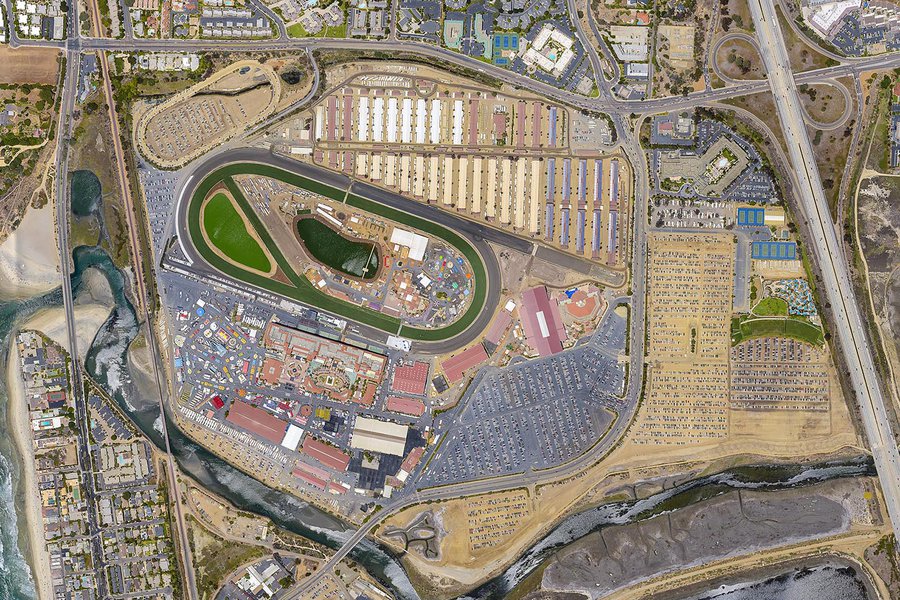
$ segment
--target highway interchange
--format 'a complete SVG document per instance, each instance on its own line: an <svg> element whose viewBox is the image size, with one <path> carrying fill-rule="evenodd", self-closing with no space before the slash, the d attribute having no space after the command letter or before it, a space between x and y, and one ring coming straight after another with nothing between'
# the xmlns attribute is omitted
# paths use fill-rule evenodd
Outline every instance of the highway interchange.
<svg viewBox="0 0 900 600"><path fill-rule="evenodd" d="M862 411L864 427L874 456L892 523L900 526L900 463L862 319L843 263L840 243L828 216L821 184L799 104L796 86L874 70L900 66L900 54L869 57L795 75L789 70L782 33L774 19L773 0L749 0L760 41L761 51L769 76L767 80L746 82L675 98L625 102L612 96L609 80L605 80L597 69L601 62L595 48L587 43L601 97L585 98L441 48L412 42L314 39L285 39L282 28L278 39L243 42L196 40L153 40L82 38L73 23L78 23L78 2L71 3L70 33L65 43L17 39L12 27L11 46L35 45L61 48L69 58L62 93L59 148L56 165L58 240L62 257L68 256L67 138L72 134L69 116L73 113L80 54L97 50L116 51L304 51L313 59L311 50L382 51L403 52L467 68L584 110L611 114L620 145L635 166L635 219L631 296L620 299L631 303L630 368L626 396L637 400L642 386L644 326L644 271L646 263L647 165L628 114L642 115L697 106L771 89L777 98L781 123L787 139L800 201L813 235L812 243L825 283L826 296L834 312L836 331ZM630 419L619 419L603 442L577 459L555 468L501 479L480 481L424 490L386 507L353 534L324 567L289 597L297 597L349 553L384 518L409 504L550 481L583 470L602 457L627 429ZM63 296L68 318L69 345L73 357L77 357L69 260L63 260ZM218 155L199 161L198 172L213 162L232 159L235 155ZM577 32L583 44L597 35L596 25L588 18L592 30L588 36L577 23ZM83 427L86 421L82 397L78 408ZM187 567L188 589L193 593L192 574ZM179 513L179 537L186 540ZM11 15L11 0L6 0L7 15ZM146 302L147 291L142 289L140 302ZM608 59L608 49L601 43L601 50ZM576 0L569 0L570 9L575 8Z"/></svg>

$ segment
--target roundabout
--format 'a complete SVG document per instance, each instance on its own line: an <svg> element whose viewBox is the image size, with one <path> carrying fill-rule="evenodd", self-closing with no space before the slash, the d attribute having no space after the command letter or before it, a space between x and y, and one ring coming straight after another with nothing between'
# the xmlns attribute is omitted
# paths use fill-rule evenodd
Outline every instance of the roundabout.
<svg viewBox="0 0 900 600"><path fill-rule="evenodd" d="M242 149L223 153L199 166L182 186L176 211L176 232L179 245L197 274L213 272L226 277L241 287L264 291L335 315L359 324L361 329L406 338L416 343L421 351L443 352L464 346L478 337L487 325L498 302L500 287L499 265L493 251L481 235L479 226L451 214L439 213L432 208L368 186L357 189L341 176L267 152L253 149ZM361 211L419 231L450 247L471 266L471 298L465 311L451 322L441 327L419 327L409 325L401 318L324 293L311 282L286 255L234 179L246 175L269 178L347 206L349 210ZM332 239L338 233L329 228Z"/></svg>

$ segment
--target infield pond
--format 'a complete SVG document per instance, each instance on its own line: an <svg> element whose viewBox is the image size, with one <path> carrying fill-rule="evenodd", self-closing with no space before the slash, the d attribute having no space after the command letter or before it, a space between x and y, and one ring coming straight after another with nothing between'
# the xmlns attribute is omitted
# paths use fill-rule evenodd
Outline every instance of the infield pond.
<svg viewBox="0 0 900 600"><path fill-rule="evenodd" d="M128 348L139 332L137 316L125 293L125 277L114 265L105 251L96 247L80 247L74 253L73 287L77 289L87 268L98 269L109 282L116 304L112 313L91 344L85 366L91 376L111 392L117 403L157 446L162 447L162 419L166 418L173 454L182 470L202 485L242 509L270 518L276 525L335 548L352 534L351 526L293 496L266 487L188 439L166 415L161 415L156 399L140 392L136 382L142 377L129 359ZM703 498L731 489L756 489L773 490L804 486L827 480L874 474L874 469L869 461L837 464L737 470L699 479L636 502L619 502L590 509L564 519L550 533L524 553L511 567L467 596L474 598L501 598L544 561L566 545L604 527L646 519L660 509L666 509L683 493ZM365 539L350 556L392 589L397 598L419 598L396 557L382 545ZM0 533L3 551L0 557L0 596L31 598L35 592L26 578L15 578L22 573L22 558L16 543L19 536L11 511L0 518ZM4 354L16 325L40 307L60 304L62 295L57 291L29 301L0 304L0 334ZM806 585L817 600L836 600L850 596L837 596L822 590L822 577L827 577L827 589L856 589L855 574L839 568L797 581L793 591ZM1 443L0 450L10 461L0 460L0 496L10 499L20 463L10 444ZM0 386L0 413L6 408L5 386ZM779 599L787 597L776 593L770 597ZM21 502L21 486L15 494ZM755 591L770 591L765 586Z"/></svg>
<svg viewBox="0 0 900 600"><path fill-rule="evenodd" d="M296 225L297 234L303 246L314 259L344 274L365 279L371 279L376 277L380 260L377 246L372 243L349 239L316 217L308 216L297 220Z"/></svg>

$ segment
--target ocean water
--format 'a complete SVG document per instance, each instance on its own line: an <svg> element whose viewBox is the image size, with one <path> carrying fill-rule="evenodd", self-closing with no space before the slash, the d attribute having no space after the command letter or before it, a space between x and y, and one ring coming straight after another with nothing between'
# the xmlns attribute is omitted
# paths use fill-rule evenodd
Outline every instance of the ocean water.
<svg viewBox="0 0 900 600"><path fill-rule="evenodd" d="M31 571L19 545L19 531L15 506L13 478L18 478L19 468L11 463L5 455L0 454L0 599L35 599L36 593Z"/></svg>

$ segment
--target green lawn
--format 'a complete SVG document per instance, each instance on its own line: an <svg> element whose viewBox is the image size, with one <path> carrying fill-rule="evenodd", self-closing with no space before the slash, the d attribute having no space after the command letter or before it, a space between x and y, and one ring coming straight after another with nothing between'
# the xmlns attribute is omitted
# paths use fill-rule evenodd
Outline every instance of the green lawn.
<svg viewBox="0 0 900 600"><path fill-rule="evenodd" d="M200 182L191 198L187 216L188 233L193 244L201 255L210 265L233 278L393 334L398 334L413 340L436 341L447 339L464 332L485 307L487 288L487 276L483 261L473 246L458 234L436 223L345 192L325 184L273 166L257 163L239 163L225 166L215 171ZM402 326L399 319L330 296L313 287L307 278L295 272L231 177L240 174L250 174L270 177L339 201L346 199L347 204L439 237L459 250L469 262L473 270L474 281L473 298L467 311L455 322L445 327L429 329ZM291 284L285 283L242 269L223 259L209 248L200 232L200 207L212 188L219 183L224 183L270 253Z"/></svg>
<svg viewBox="0 0 900 600"><path fill-rule="evenodd" d="M332 27L330 26L323 27L318 33L312 35L307 32L300 23L296 23L287 27L287 32L290 37L299 38L313 37L320 38L346 38L346 24Z"/></svg>
<svg viewBox="0 0 900 600"><path fill-rule="evenodd" d="M743 341L759 337L774 336L796 339L820 346L824 344L824 335L822 329L814 324L799 317L779 318L733 317L731 326L732 346Z"/></svg>
<svg viewBox="0 0 900 600"><path fill-rule="evenodd" d="M787 302L780 298L771 296L762 300L752 309L752 313L758 316L788 316L788 306Z"/></svg>
<svg viewBox="0 0 900 600"><path fill-rule="evenodd" d="M210 241L229 258L247 267L263 272L268 272L271 268L271 264L265 253L258 243L249 233L242 218L235 209L231 201L225 194L217 193L208 202L203 212L203 227Z"/></svg>

